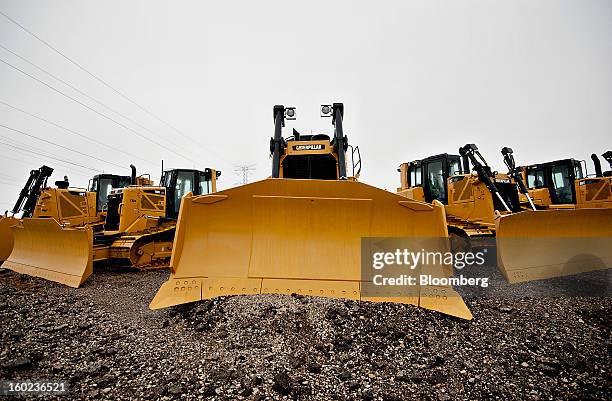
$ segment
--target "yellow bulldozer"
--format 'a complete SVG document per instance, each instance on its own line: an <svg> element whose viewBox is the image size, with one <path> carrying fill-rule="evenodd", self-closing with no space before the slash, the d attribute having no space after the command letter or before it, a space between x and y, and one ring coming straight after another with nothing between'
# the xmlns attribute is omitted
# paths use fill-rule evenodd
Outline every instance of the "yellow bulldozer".
<svg viewBox="0 0 612 401"><path fill-rule="evenodd" d="M498 264L510 283L521 282L570 275L612 267L612 211L611 172L602 173L600 163L596 155L591 155L595 165L595 177L587 177L581 163L574 159L565 159L528 166L516 166L512 149L505 146L501 151L511 177L519 189L523 203L530 206L529 210L508 216L503 216L496 220L498 255ZM603 157L612 164L612 152L605 152Z"/></svg>
<svg viewBox="0 0 612 401"><path fill-rule="evenodd" d="M401 186L397 189L397 193L410 199L428 202L438 201L445 205L448 230L456 245L462 247L477 243L477 238L495 236L495 215L513 213L521 210L517 190L507 175L493 172L474 144L467 144L459 150L460 155L445 153L406 163L402 163L398 169ZM477 174L472 174L470 165Z"/></svg>
<svg viewBox="0 0 612 401"><path fill-rule="evenodd" d="M361 166L359 150L350 146L343 130L344 107L342 103L321 106L321 117L330 117L334 130L333 137L323 134L302 135L294 129L292 137L283 138L282 131L286 120L295 119L295 108L278 105L273 107L274 135L270 141L272 172L270 178L207 195L188 194L183 197L172 251L169 280L163 284L150 304L151 310L228 295L248 295L269 293L310 295L335 298L406 303L468 319L472 317L462 298L449 286L419 285L407 295L377 297L365 290L372 284L361 272L362 238L400 238L443 237L442 251L449 247L443 207L439 204L432 204L411 200L357 181ZM352 175L348 173L348 156L352 159Z"/></svg>
<svg viewBox="0 0 612 401"><path fill-rule="evenodd" d="M6 267L16 271L58 282L73 287L79 287L93 273L93 262L107 260L118 260L136 268L163 268L168 266L181 196L186 192L207 193L216 191L216 179L221 173L210 169L204 171L177 169L163 171L161 186L155 186L148 176L136 176L135 169L132 165L132 177L127 177L132 185L112 188L116 182L100 181L92 184L92 188L103 190L105 197L99 197L100 202L104 202L102 220L93 224L71 225L54 218L24 218L13 230L15 238L13 252L5 263ZM91 192L92 200L97 193Z"/></svg>
<svg viewBox="0 0 612 401"><path fill-rule="evenodd" d="M597 155L592 153L591 157L596 170L594 176L587 176L584 162L572 158L526 166L518 167L517 169L525 182L530 197L536 209L558 209L605 208L612 208L612 189L610 171L602 172L601 164ZM612 151L608 151L602 155L612 164ZM504 148L501 153L505 155L512 154L512 149ZM521 198L524 203L527 197L524 193Z"/></svg>
<svg viewBox="0 0 612 401"><path fill-rule="evenodd" d="M67 177L60 181L55 182L56 188L46 186L47 182L54 170L50 167L44 165L38 169L32 170L9 216L7 212L0 220L0 264L9 258L13 249L14 239L12 227L21 223L21 218L34 219L53 219L65 226L74 227L89 225L96 231L101 230L105 214L103 207L111 187L122 187L130 184L130 176L124 176L109 174L102 174L94 176L90 181L88 190L70 187Z"/></svg>
<svg viewBox="0 0 612 401"><path fill-rule="evenodd" d="M208 168L203 171L188 169L174 169L163 171L160 186L133 186L111 191L108 197L107 214L103 232L94 235L92 254L93 262L112 259L129 261L130 266L141 269L156 268L165 268L169 265L177 218L179 214L181 198L188 193L199 195L215 193L217 178L221 175L220 171Z"/></svg>

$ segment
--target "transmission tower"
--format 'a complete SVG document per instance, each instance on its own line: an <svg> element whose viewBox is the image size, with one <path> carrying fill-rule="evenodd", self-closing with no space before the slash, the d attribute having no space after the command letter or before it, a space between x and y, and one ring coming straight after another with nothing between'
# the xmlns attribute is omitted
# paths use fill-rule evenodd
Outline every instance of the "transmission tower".
<svg viewBox="0 0 612 401"><path fill-rule="evenodd" d="M248 183L249 181L249 174L256 170L254 165L243 165L239 166L236 166L234 170L235 173L239 178L235 185L243 185Z"/></svg>

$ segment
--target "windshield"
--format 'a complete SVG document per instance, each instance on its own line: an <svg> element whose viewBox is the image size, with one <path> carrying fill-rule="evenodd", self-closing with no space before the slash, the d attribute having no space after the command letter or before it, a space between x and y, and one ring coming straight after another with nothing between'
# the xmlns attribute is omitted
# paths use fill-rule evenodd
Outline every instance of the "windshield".
<svg viewBox="0 0 612 401"><path fill-rule="evenodd" d="M96 210L99 212L105 210L106 202L107 204L109 194L113 188L123 188L128 186L132 183L130 177L101 177L94 180L92 184L92 191L97 192L96 199Z"/></svg>

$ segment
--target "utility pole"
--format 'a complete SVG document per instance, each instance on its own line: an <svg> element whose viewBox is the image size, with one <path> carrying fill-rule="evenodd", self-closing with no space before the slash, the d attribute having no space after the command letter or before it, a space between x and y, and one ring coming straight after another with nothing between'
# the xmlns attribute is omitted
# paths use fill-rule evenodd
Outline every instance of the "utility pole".
<svg viewBox="0 0 612 401"><path fill-rule="evenodd" d="M237 185L243 185L248 183L249 181L249 174L254 171L256 170L254 165L243 165L239 166L235 166L234 172L239 178L239 180L234 184Z"/></svg>

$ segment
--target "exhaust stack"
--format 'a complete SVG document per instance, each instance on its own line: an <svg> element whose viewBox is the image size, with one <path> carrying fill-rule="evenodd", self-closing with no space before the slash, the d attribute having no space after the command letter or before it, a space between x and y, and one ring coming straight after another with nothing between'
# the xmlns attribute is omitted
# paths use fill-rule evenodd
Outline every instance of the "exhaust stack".
<svg viewBox="0 0 612 401"><path fill-rule="evenodd" d="M591 158L593 162L595 170L595 173L596 177L602 177L603 175L602 169L600 161L598 157L594 152L592 155L591 153Z"/></svg>

